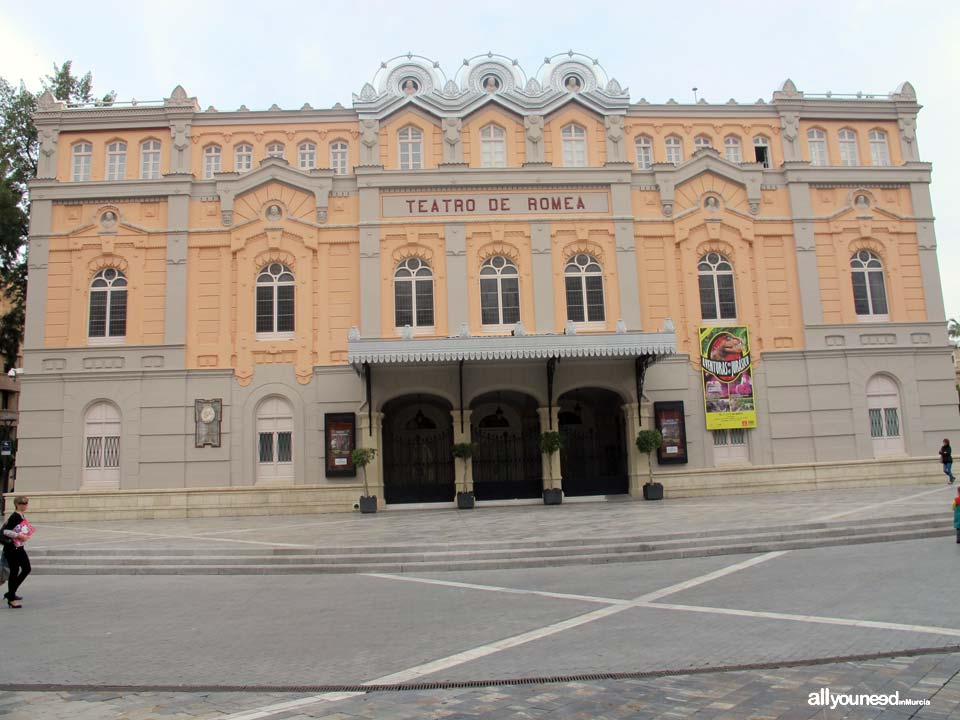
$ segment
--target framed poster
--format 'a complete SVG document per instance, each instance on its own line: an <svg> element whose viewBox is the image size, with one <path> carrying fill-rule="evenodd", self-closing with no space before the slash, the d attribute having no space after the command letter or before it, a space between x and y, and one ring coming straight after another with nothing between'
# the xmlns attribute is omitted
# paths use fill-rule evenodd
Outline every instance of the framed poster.
<svg viewBox="0 0 960 720"><path fill-rule="evenodd" d="M682 401L654 402L655 425L663 437L663 443L657 450L657 456L659 464L684 464L688 462L687 446L685 430L684 405Z"/></svg>
<svg viewBox="0 0 960 720"><path fill-rule="evenodd" d="M747 326L707 326L699 328L700 360L701 365L707 430L757 428L756 400L754 395L749 337Z"/></svg>
<svg viewBox="0 0 960 720"><path fill-rule="evenodd" d="M354 413L326 413L324 417L325 425L325 451L326 463L325 473L327 477L356 477L356 469L352 461L352 452L356 447L356 417Z"/></svg>

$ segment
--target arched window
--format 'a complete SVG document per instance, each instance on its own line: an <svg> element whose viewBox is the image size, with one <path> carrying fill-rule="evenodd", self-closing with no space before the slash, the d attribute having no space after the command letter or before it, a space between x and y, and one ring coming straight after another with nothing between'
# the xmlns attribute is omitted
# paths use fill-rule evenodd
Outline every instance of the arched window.
<svg viewBox="0 0 960 720"><path fill-rule="evenodd" d="M81 142L73 146L72 161L72 180L75 182L85 182L90 180L91 175L92 153L92 144L85 142Z"/></svg>
<svg viewBox="0 0 960 720"><path fill-rule="evenodd" d="M856 133L853 130L845 128L840 130L838 134L840 157L840 163L844 166L859 166L860 164Z"/></svg>
<svg viewBox="0 0 960 720"><path fill-rule="evenodd" d="M652 140L649 136L641 135L636 138L635 143L638 169L642 170L651 168L653 163L653 153Z"/></svg>
<svg viewBox="0 0 960 720"><path fill-rule="evenodd" d="M239 173L249 172L252 168L253 162L253 149L251 145L243 142L235 147L235 170Z"/></svg>
<svg viewBox="0 0 960 720"><path fill-rule="evenodd" d="M567 319L575 323L590 322L603 322L605 318L604 298L602 268L593 256L581 253L571 258L565 268L565 285L567 312Z"/></svg>
<svg viewBox="0 0 960 720"><path fill-rule="evenodd" d="M276 158L284 158L284 154L285 148L283 143L277 142L267 144L266 153L266 157L269 158L273 157Z"/></svg>
<svg viewBox="0 0 960 720"><path fill-rule="evenodd" d="M115 490L120 488L120 455L121 417L116 407L109 402L98 402L88 409L84 418L84 449L82 490Z"/></svg>
<svg viewBox="0 0 960 720"><path fill-rule="evenodd" d="M753 138L755 157L755 162L759 163L765 168L771 168L771 151L769 139L763 135L759 135Z"/></svg>
<svg viewBox="0 0 960 720"><path fill-rule="evenodd" d="M807 138L810 161L812 166L825 166L829 165L829 158L825 132L822 129L814 128L807 131Z"/></svg>
<svg viewBox="0 0 960 720"><path fill-rule="evenodd" d="M875 129L869 132L869 137L871 157L871 161L874 166L888 166L891 164L886 131Z"/></svg>
<svg viewBox="0 0 960 720"><path fill-rule="evenodd" d="M312 142L301 142L298 148L298 153L299 169L308 170L316 167L317 154L316 149L316 145Z"/></svg>
<svg viewBox="0 0 960 720"><path fill-rule="evenodd" d="M739 137L734 135L728 135L724 140L724 144L725 158L730 162L738 164L742 162L741 145L741 141Z"/></svg>
<svg viewBox="0 0 960 720"><path fill-rule="evenodd" d="M710 137L706 135L698 135L695 139L695 150L698 150L706 148L712 148L712 141Z"/></svg>
<svg viewBox="0 0 960 720"><path fill-rule="evenodd" d="M864 249L855 253L850 262L855 311L860 319L884 321L888 319L888 308L885 287L883 267L880 258L870 251Z"/></svg>
<svg viewBox="0 0 960 720"><path fill-rule="evenodd" d="M346 175L348 171L348 143L341 141L335 141L330 146L330 166L336 175Z"/></svg>
<svg viewBox="0 0 960 720"><path fill-rule="evenodd" d="M701 258L698 264L698 271L701 313L702 320L735 320L737 314L734 287L734 278L732 265L726 257L716 252L709 252Z"/></svg>
<svg viewBox="0 0 960 720"><path fill-rule="evenodd" d="M256 283L256 334L261 335L284 335L292 337L295 327L295 306L294 297L295 291L294 276L291 270L285 265L276 262L268 265L258 275Z"/></svg>
<svg viewBox="0 0 960 720"><path fill-rule="evenodd" d="M574 122L563 127L561 131L561 137L563 149L563 161L565 167L587 167L587 154L586 129Z"/></svg>
<svg viewBox="0 0 960 720"><path fill-rule="evenodd" d="M257 482L283 482L292 481L294 477L293 450L293 413L291 405L286 399L279 397L268 397L257 408L256 426L257 432L257 461L256 476Z"/></svg>
<svg viewBox="0 0 960 720"><path fill-rule="evenodd" d="M491 123L480 129L481 155L481 167L506 167L506 131L498 125Z"/></svg>
<svg viewBox="0 0 960 720"><path fill-rule="evenodd" d="M204 147L203 156L203 173L205 179L212 179L215 173L221 172L221 150L220 146L215 144Z"/></svg>
<svg viewBox="0 0 960 720"><path fill-rule="evenodd" d="M412 126L408 126L401 129L398 134L400 170L410 170L421 169L423 165L423 137L422 132L417 128Z"/></svg>
<svg viewBox="0 0 960 720"><path fill-rule="evenodd" d="M666 162L678 165L683 162L683 152L681 139L677 136L671 135L664 140Z"/></svg>
<svg viewBox="0 0 960 720"><path fill-rule="evenodd" d="M483 325L507 325L514 324L520 320L519 274L517 268L507 257L495 256L485 260L480 269L481 321Z"/></svg>
<svg viewBox="0 0 960 720"><path fill-rule="evenodd" d="M900 407L900 395L898 386L891 378L883 375L874 375L867 383L866 389L869 426L875 457L898 455L904 454L904 440L901 426Z"/></svg>
<svg viewBox="0 0 960 720"><path fill-rule="evenodd" d="M88 338L125 338L127 307L127 280L121 271L111 267L103 269L96 274L91 282L89 302Z"/></svg>
<svg viewBox="0 0 960 720"><path fill-rule="evenodd" d="M159 140L151 139L141 143L141 170L140 175L142 179L160 179L161 144Z"/></svg>
<svg viewBox="0 0 960 720"><path fill-rule="evenodd" d="M408 325L416 328L433 327L434 322L433 274L430 267L419 258L411 257L399 264L395 272L394 280L395 298L395 327L400 328Z"/></svg>
<svg viewBox="0 0 960 720"><path fill-rule="evenodd" d="M117 141L107 144L107 168L106 179L109 181L118 181L125 179L126 169L126 164L127 144L122 141Z"/></svg>

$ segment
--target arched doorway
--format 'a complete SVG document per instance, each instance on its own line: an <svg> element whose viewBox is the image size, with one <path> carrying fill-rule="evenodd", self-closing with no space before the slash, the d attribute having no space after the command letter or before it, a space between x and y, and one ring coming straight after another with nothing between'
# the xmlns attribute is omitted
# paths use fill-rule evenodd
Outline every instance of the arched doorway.
<svg viewBox="0 0 960 720"><path fill-rule="evenodd" d="M564 494L568 496L619 494L627 493L629 489L624 417L621 397L612 391L596 388L580 388L561 395L559 399L559 428L565 442L560 454Z"/></svg>
<svg viewBox="0 0 960 720"><path fill-rule="evenodd" d="M451 404L435 395L406 395L390 401L383 406L384 419L382 432L384 492L386 503L453 502L455 495L455 467L452 453L453 435Z"/></svg>
<svg viewBox="0 0 960 720"><path fill-rule="evenodd" d="M866 388L869 425L875 457L894 456L905 454L901 420L899 388L892 378L884 375L875 375L868 382Z"/></svg>
<svg viewBox="0 0 960 720"><path fill-rule="evenodd" d="M84 432L84 445L83 490L115 490L120 488L120 451L121 417L118 409L112 403L100 402L91 406L85 415Z"/></svg>
<svg viewBox="0 0 960 720"><path fill-rule="evenodd" d="M474 494L478 500L537 498L542 497L542 459L538 444L540 429L537 400L527 395L510 391L498 391L480 396L471 403L472 415L471 429L472 441L479 444L479 451L473 458L472 465Z"/></svg>
<svg viewBox="0 0 960 720"><path fill-rule="evenodd" d="M258 406L256 416L257 450L256 483L275 483L279 484L292 483L294 479L293 446L293 408L287 399L277 396L265 398Z"/></svg>

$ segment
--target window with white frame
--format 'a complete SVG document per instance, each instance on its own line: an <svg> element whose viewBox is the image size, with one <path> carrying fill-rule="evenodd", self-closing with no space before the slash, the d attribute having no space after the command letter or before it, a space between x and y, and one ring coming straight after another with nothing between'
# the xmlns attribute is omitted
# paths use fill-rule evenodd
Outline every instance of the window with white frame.
<svg viewBox="0 0 960 720"><path fill-rule="evenodd" d="M715 465L738 464L744 464L749 462L749 458L747 442L747 431L742 428L711 430L713 438L713 453Z"/></svg>
<svg viewBox="0 0 960 720"><path fill-rule="evenodd" d="M399 150L399 161L401 170L411 170L422 169L423 165L423 135L419 128L408 126L401 129L398 134Z"/></svg>
<svg viewBox="0 0 960 720"><path fill-rule="evenodd" d="M840 164L844 166L859 166L860 164L856 133L852 129L845 128L840 130L838 134L840 158Z"/></svg>
<svg viewBox="0 0 960 720"><path fill-rule="evenodd" d="M395 271L394 279L395 301L395 328L407 326L418 328L432 328L434 324L434 308L433 273L428 264L419 258L411 257L399 264Z"/></svg>
<svg viewBox="0 0 960 720"><path fill-rule="evenodd" d="M266 157L269 158L273 157L282 159L284 156L284 143L275 142L267 145L266 152Z"/></svg>
<svg viewBox="0 0 960 720"><path fill-rule="evenodd" d="M298 148L298 160L299 168L303 170L309 170L316 167L317 154L316 145L312 142L301 142Z"/></svg>
<svg viewBox="0 0 960 720"><path fill-rule="evenodd" d="M479 276L480 281L481 321L483 325L510 325L520 321L519 273L512 261L502 256L494 256L486 260L481 266Z"/></svg>
<svg viewBox="0 0 960 720"><path fill-rule="evenodd" d="M335 141L330 146L330 166L336 175L346 175L348 171L348 143L341 141Z"/></svg>
<svg viewBox="0 0 960 720"><path fill-rule="evenodd" d="M765 136L759 135L753 138L755 157L755 162L759 163L765 168L771 168L771 155L770 140Z"/></svg>
<svg viewBox="0 0 960 720"><path fill-rule="evenodd" d="M709 252L700 259L698 265L698 273L701 313L702 320L734 320L737 316L734 286L734 277L732 265L724 255L716 252Z"/></svg>
<svg viewBox="0 0 960 720"><path fill-rule="evenodd" d="M498 125L491 123L480 129L481 161L481 167L499 168L506 167L506 132L504 128Z"/></svg>
<svg viewBox="0 0 960 720"><path fill-rule="evenodd" d="M567 311L567 319L575 323L604 323L605 313L602 269L598 261L591 255L580 253L571 258L565 267L565 287Z"/></svg>
<svg viewBox="0 0 960 720"><path fill-rule="evenodd" d="M241 143L235 147L235 168L236 172L241 173L247 172L251 170L253 165L253 150L252 145L245 143Z"/></svg>
<svg viewBox="0 0 960 720"><path fill-rule="evenodd" d="M711 148L713 147L711 138L706 135L698 135L695 139L695 150L698 150L706 148Z"/></svg>
<svg viewBox="0 0 960 720"><path fill-rule="evenodd" d="M142 179L160 179L161 144L159 140L150 139L141 143L141 170L140 175Z"/></svg>
<svg viewBox="0 0 960 720"><path fill-rule="evenodd" d="M636 138L635 143L638 169L644 170L652 168L653 160L653 149L652 140L649 136L641 135Z"/></svg>
<svg viewBox="0 0 960 720"><path fill-rule="evenodd" d="M115 141L108 144L106 157L107 163L106 179L109 181L118 181L125 179L126 169L126 162L127 144L122 141Z"/></svg>
<svg viewBox="0 0 960 720"><path fill-rule="evenodd" d="M219 145L208 145L203 152L203 171L205 179L212 179L215 173L221 172L221 149Z"/></svg>
<svg viewBox="0 0 960 720"><path fill-rule="evenodd" d="M724 140L724 145L725 157L729 162L738 164L742 162L741 145L741 141L739 137L734 135L728 135Z"/></svg>
<svg viewBox="0 0 960 720"><path fill-rule="evenodd" d="M90 180L91 176L92 154L92 144L84 142L80 142L73 146L72 161L72 180L75 182L85 182Z"/></svg>
<svg viewBox="0 0 960 720"><path fill-rule="evenodd" d="M677 136L671 135L664 140L666 162L678 165L683 162L683 152L681 139Z"/></svg>
<svg viewBox="0 0 960 720"><path fill-rule="evenodd" d="M878 374L868 380L866 388L869 428L875 457L905 455L904 435L901 425L901 407L899 387L892 377Z"/></svg>
<svg viewBox="0 0 960 720"><path fill-rule="evenodd" d="M256 415L257 445L257 459L256 478L257 482L287 482L293 479L294 473L292 432L293 428L293 408L285 398L274 396L266 399L258 406Z"/></svg>
<svg viewBox="0 0 960 720"><path fill-rule="evenodd" d="M563 161L565 167L587 167L587 149L586 132L585 128L575 123L571 123L563 127L561 131L561 136L563 151Z"/></svg>
<svg viewBox="0 0 960 720"><path fill-rule="evenodd" d="M127 307L127 280L122 272L112 267L101 269L95 276L90 285L88 331L88 338L125 338Z"/></svg>
<svg viewBox="0 0 960 720"><path fill-rule="evenodd" d="M825 131L818 128L814 128L807 131L807 138L810 161L812 166L825 166L829 165L829 158Z"/></svg>
<svg viewBox="0 0 960 720"><path fill-rule="evenodd" d="M891 163L886 131L875 129L869 132L869 137L871 157L871 163L875 166L890 166Z"/></svg>
<svg viewBox="0 0 960 720"><path fill-rule="evenodd" d="M101 401L92 405L87 411L84 418L84 434L82 480L82 490L116 490L120 489L121 429L121 415L112 403Z"/></svg>
<svg viewBox="0 0 960 720"><path fill-rule="evenodd" d="M850 263L853 295L856 313L859 319L863 319L883 321L888 319L888 307L885 286L883 266L879 257L869 250L861 249L852 256Z"/></svg>
<svg viewBox="0 0 960 720"><path fill-rule="evenodd" d="M283 336L292 337L295 327L295 278L290 268L283 264L274 262L262 269L257 278L256 285L256 332L258 336Z"/></svg>

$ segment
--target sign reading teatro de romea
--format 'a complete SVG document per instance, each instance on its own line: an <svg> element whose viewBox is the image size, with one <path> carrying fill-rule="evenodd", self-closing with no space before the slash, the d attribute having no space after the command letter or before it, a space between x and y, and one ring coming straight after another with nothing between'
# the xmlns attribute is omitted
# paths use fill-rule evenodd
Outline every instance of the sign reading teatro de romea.
<svg viewBox="0 0 960 720"><path fill-rule="evenodd" d="M544 214L596 214L609 212L609 200L607 192L585 191L557 191L527 192L478 193L422 194L387 195L382 197L383 217L462 216Z"/></svg>

